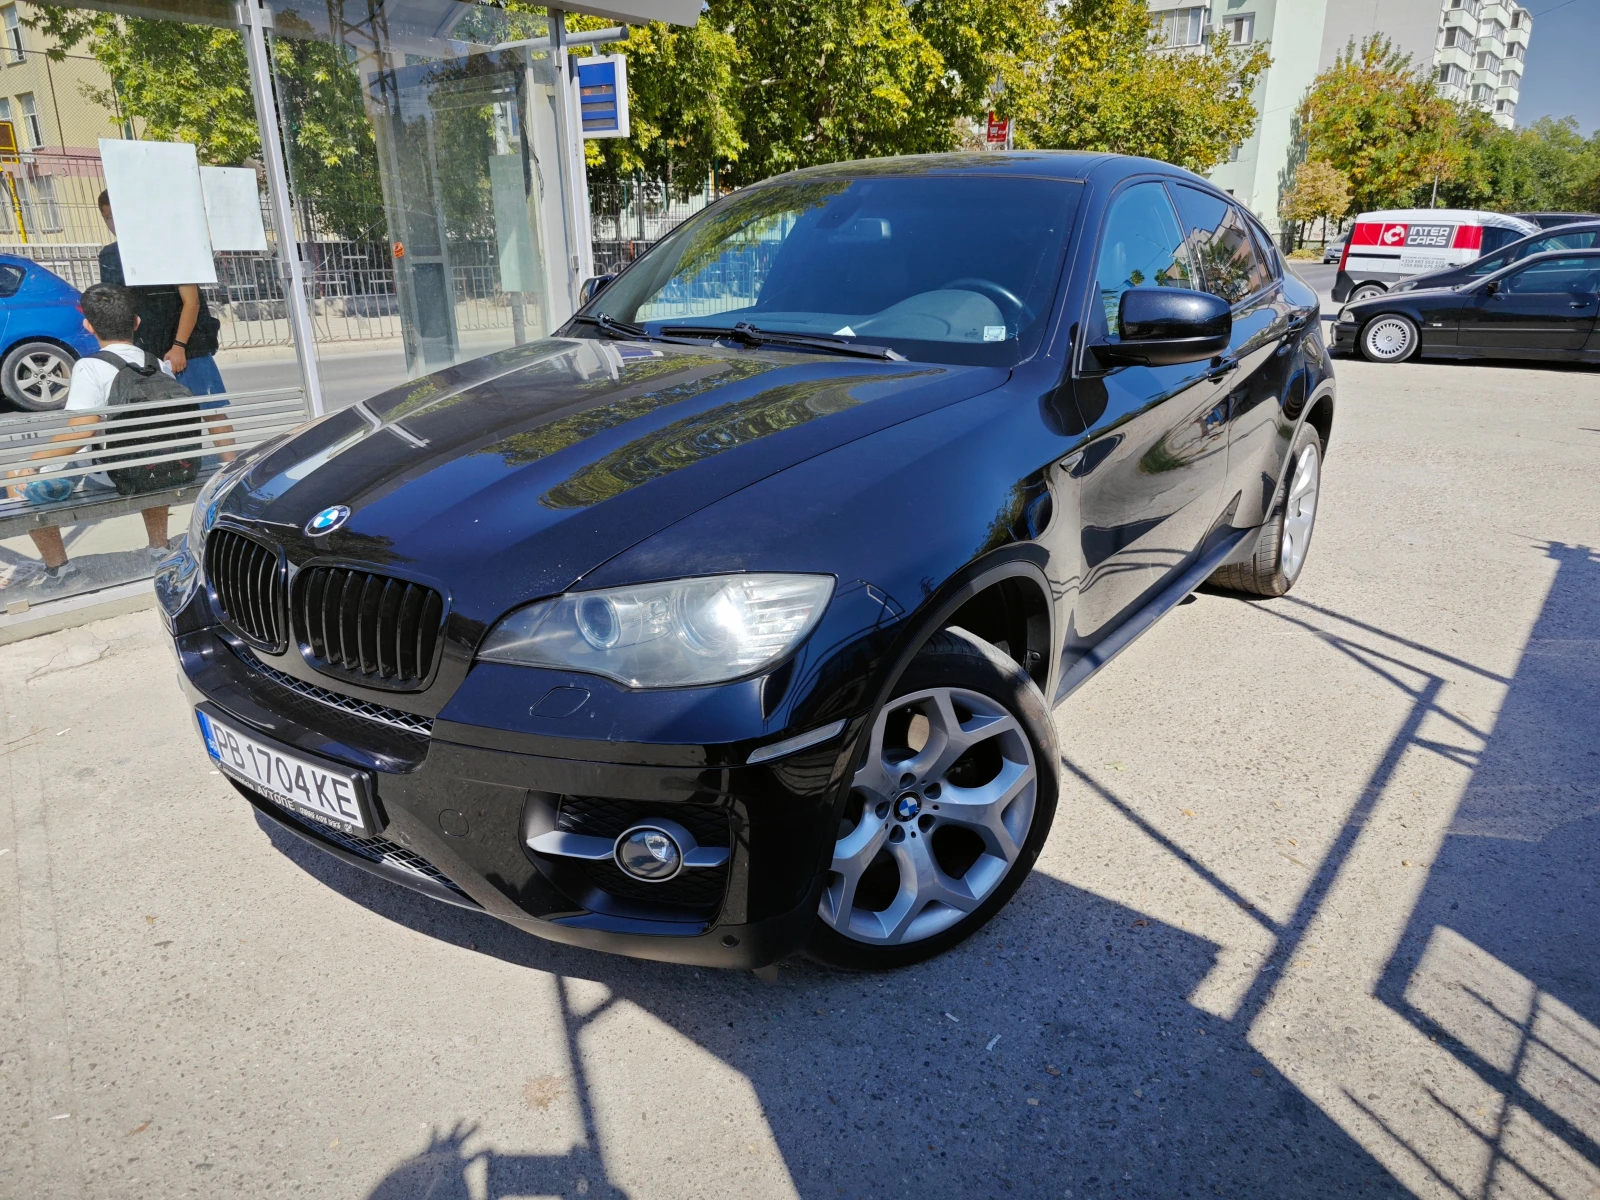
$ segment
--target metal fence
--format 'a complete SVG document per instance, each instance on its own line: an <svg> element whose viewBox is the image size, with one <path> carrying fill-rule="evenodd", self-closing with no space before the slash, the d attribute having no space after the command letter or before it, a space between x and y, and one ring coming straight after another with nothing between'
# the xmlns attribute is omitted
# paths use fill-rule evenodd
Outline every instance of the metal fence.
<svg viewBox="0 0 1600 1200"><path fill-rule="evenodd" d="M401 331L392 252L386 242L303 241L316 341L331 343L397 338ZM274 254L220 252L215 255L217 283L201 285L209 307L220 321L219 345L223 349L293 345L283 280ZM666 233L710 202L708 191L682 201L661 184L625 181L626 187L600 190L592 197L595 270L611 274L630 263ZM491 241L462 241L449 246L457 328L464 333L512 328L512 298L502 290L497 245ZM0 253L18 255L38 262L81 290L99 281L98 256L102 243L87 241L59 242L0 242Z"/></svg>

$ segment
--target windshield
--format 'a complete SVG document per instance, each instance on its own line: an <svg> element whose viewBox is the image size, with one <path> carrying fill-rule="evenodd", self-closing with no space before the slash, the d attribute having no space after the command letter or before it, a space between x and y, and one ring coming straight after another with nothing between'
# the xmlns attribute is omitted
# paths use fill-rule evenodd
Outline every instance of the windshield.
<svg viewBox="0 0 1600 1200"><path fill-rule="evenodd" d="M681 226L582 310L670 335L687 327L729 329L742 321L770 333L804 334L888 347L915 361L1011 366L1036 349L1051 305L1081 185L1057 180L916 175L767 184L737 194Z"/></svg>

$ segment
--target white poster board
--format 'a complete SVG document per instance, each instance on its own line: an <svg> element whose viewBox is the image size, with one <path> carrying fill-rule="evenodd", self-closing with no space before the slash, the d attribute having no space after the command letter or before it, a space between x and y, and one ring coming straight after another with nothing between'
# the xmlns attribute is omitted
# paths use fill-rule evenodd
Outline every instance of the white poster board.
<svg viewBox="0 0 1600 1200"><path fill-rule="evenodd" d="M250 168L201 166L199 172L211 245L213 251L243 251L264 252L268 249L262 214L258 182L255 170Z"/></svg>
<svg viewBox="0 0 1600 1200"><path fill-rule="evenodd" d="M542 265L537 262L537 240L533 222L536 218L536 207L529 204L525 186L523 160L520 153L490 156L488 162L502 287L504 291L521 293L540 292Z"/></svg>
<svg viewBox="0 0 1600 1200"><path fill-rule="evenodd" d="M125 280L129 286L189 283L217 282L196 149L192 144L182 143L101 139L99 144Z"/></svg>

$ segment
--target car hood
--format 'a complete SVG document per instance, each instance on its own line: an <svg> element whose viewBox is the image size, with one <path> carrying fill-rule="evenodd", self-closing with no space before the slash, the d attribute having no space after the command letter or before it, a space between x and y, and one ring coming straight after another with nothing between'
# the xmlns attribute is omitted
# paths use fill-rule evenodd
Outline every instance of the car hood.
<svg viewBox="0 0 1600 1200"><path fill-rule="evenodd" d="M227 493L221 512L290 544L296 561L323 556L367 564L442 587L459 615L488 622L522 601L560 592L610 557L718 499L795 463L894 424L996 388L1010 375L1003 369L870 360L801 353L549 338L462 364L378 396L307 426L253 464ZM303 532L310 518L335 505L351 510L343 525L327 536L311 539Z"/></svg>

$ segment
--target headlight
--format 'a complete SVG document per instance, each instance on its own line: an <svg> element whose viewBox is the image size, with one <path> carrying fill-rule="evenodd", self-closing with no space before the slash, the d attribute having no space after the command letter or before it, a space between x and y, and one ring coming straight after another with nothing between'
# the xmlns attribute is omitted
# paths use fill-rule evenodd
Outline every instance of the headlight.
<svg viewBox="0 0 1600 1200"><path fill-rule="evenodd" d="M569 594L535 603L507 615L491 630L478 654L480 660L578 671L605 676L634 688L662 688L721 682L759 671L792 649L817 625L835 584L829 575L744 574L699 578Z"/></svg>

